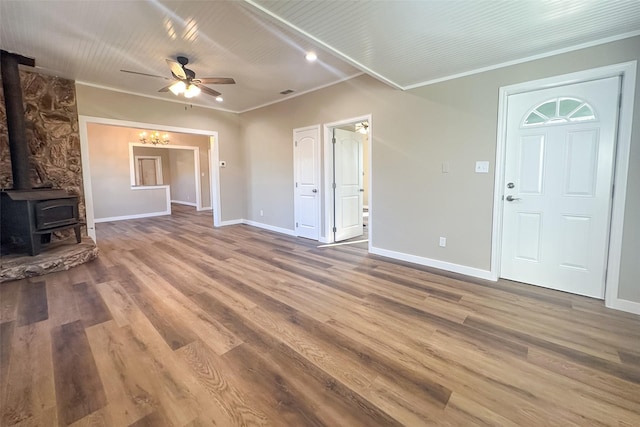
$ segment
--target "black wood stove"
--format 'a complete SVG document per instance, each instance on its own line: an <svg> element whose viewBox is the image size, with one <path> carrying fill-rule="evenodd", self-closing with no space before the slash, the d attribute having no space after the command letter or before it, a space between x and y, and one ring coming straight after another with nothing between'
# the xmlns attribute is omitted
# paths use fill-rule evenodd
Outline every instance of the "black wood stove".
<svg viewBox="0 0 640 427"><path fill-rule="evenodd" d="M70 228L74 229L77 243L81 241L81 226L78 209L78 196L72 195L61 189L42 188L34 189L30 183L29 160L29 149L25 134L24 111L18 65L35 66L35 60L0 50L0 61L2 81L5 101L13 183L13 189L0 192L0 226L2 251L19 253L26 252L33 256L40 252L42 243L49 243L52 232Z"/></svg>

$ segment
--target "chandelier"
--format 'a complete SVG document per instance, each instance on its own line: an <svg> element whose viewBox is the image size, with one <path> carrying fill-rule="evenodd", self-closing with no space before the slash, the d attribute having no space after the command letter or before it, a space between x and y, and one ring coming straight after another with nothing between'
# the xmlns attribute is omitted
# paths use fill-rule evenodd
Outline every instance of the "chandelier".
<svg viewBox="0 0 640 427"><path fill-rule="evenodd" d="M162 135L157 131L151 132L148 135L146 131L144 131L139 134L139 142L144 144L148 144L159 145L157 144L166 145L169 143L169 135L167 134Z"/></svg>

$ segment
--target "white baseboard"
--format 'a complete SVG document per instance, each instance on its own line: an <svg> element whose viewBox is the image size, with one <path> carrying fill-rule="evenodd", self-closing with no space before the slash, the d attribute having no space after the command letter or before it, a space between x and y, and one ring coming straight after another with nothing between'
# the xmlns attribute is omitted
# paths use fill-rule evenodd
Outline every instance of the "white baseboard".
<svg viewBox="0 0 640 427"><path fill-rule="evenodd" d="M220 222L220 226L228 226L232 225L243 224L245 220L241 219L236 219L234 220L230 220L222 221Z"/></svg>
<svg viewBox="0 0 640 427"><path fill-rule="evenodd" d="M197 208L197 211L209 211L213 210L211 206L207 207Z"/></svg>
<svg viewBox="0 0 640 427"><path fill-rule="evenodd" d="M141 214L127 215L111 217L99 218L94 218L94 223L108 222L125 220L134 219L138 219L158 216L171 215L171 211L169 209L168 211L160 212L147 213Z"/></svg>
<svg viewBox="0 0 640 427"><path fill-rule="evenodd" d="M492 277L491 272L489 271L452 263L418 256L379 248L371 247L370 249L370 253L394 259L413 263L465 275L482 279L495 281Z"/></svg>
<svg viewBox="0 0 640 427"><path fill-rule="evenodd" d="M171 203L183 205L195 207L197 207L197 204L193 202L188 202L175 200L171 200Z"/></svg>
<svg viewBox="0 0 640 427"><path fill-rule="evenodd" d="M296 236L295 230L287 229L266 224L265 224L250 220L243 220L244 224L264 229L275 232L280 233L291 236Z"/></svg>
<svg viewBox="0 0 640 427"><path fill-rule="evenodd" d="M627 312L640 315L640 303L622 299L616 298L609 304L609 303L604 304L609 308L610 308Z"/></svg>

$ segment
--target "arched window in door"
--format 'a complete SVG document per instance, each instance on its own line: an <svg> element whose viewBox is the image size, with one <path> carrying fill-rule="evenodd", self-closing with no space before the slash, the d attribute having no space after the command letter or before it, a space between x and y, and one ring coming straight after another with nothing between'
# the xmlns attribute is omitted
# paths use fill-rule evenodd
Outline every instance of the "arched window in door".
<svg viewBox="0 0 640 427"><path fill-rule="evenodd" d="M596 121L596 116L594 110L587 102L576 98L560 97L545 101L535 107L526 114L521 126L528 127L546 125L574 123L575 122Z"/></svg>

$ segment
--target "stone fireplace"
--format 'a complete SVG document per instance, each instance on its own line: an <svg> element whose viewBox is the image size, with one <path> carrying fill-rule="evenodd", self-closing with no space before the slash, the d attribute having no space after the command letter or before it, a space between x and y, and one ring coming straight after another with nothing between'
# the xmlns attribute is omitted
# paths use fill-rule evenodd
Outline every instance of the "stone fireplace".
<svg viewBox="0 0 640 427"><path fill-rule="evenodd" d="M37 73L21 69L19 73L24 109L24 135L28 161L27 171L15 183L12 168L9 137L10 128L7 124L7 111L4 91L0 85L0 186L4 203L18 190L26 190L29 199L38 199L25 208L29 215L33 214L36 225L43 211L53 212L53 219L64 221L59 216L64 212L73 212L77 221L83 222L85 217L79 135L74 81ZM82 239L80 227L66 227L61 223L56 227L51 227L52 232L40 233L46 235L41 242L46 244L42 247L43 254L29 258L8 252L4 247L1 258L2 270L1 281L41 274L66 268L96 257L98 252L91 239L85 237L80 245L65 244L71 235L74 243ZM58 197L63 201L55 213L50 203L39 200L50 199ZM3 230L14 227L15 219L3 216ZM36 251L31 250L33 256L42 250L39 240ZM65 258L65 252L73 253L71 261ZM66 208L72 200L74 206ZM27 188L24 181L29 183Z"/></svg>

